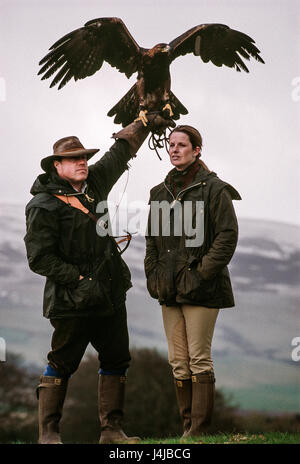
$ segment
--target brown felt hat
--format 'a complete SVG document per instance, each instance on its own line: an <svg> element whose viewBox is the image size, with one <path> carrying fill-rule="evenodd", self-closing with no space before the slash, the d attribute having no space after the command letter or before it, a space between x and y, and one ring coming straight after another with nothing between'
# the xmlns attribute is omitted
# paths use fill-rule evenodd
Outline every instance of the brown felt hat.
<svg viewBox="0 0 300 464"><path fill-rule="evenodd" d="M44 171L47 171L51 165L54 159L61 157L75 157L79 156L86 155L88 160L96 153L100 150L98 149L85 149L78 137L74 136L69 136L58 140L53 146L53 155L47 156L41 160L41 166Z"/></svg>

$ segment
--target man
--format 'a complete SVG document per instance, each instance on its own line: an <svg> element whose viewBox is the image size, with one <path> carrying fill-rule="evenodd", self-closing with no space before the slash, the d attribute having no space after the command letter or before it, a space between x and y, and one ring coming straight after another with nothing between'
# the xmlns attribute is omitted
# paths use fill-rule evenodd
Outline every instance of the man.
<svg viewBox="0 0 300 464"><path fill-rule="evenodd" d="M77 369L88 344L91 343L98 353L100 363L99 390L99 413L101 425L100 443L134 443L138 441L138 437L127 437L121 427L125 389L126 371L129 366L130 359L125 301L126 292L131 285L129 270L121 257L114 239L105 234L97 234L95 221L101 228L101 219L96 210L98 203L106 200L109 192L123 172L128 168L127 163L136 153L152 128L163 128L173 122L165 120L158 115L149 115L149 125L145 128L140 120L134 122L113 136L117 140L107 153L95 164L88 167L87 162L99 149L85 149L77 137L66 137L54 143L53 154L42 159L41 166L45 173L38 176L31 189L34 198L26 205L26 216L27 232L24 239L26 245L28 262L31 270L47 278L44 291L43 313L54 328L48 362L37 389L39 404L39 444L61 444L59 426L69 378Z"/></svg>

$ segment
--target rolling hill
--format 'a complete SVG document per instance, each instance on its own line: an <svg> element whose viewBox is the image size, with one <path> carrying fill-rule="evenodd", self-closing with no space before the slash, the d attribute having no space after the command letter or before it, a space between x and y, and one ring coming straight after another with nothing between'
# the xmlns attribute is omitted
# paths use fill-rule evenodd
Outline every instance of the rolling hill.
<svg viewBox="0 0 300 464"><path fill-rule="evenodd" d="M213 350L217 387L231 394L242 409L262 410L278 412L297 412L300 407L300 362L292 361L292 339L300 335L300 291L299 287L300 267L300 227L284 223L244 219L240 219L240 237L235 255L229 266L236 300L235 308L220 311L215 331ZM1 204L0 210L0 336L5 340L7 352L14 352L22 355L26 363L43 367L49 347L51 332L49 321L43 318L41 307L44 278L34 274L28 268L23 238L25 233L24 206ZM159 304L147 294L143 266L145 248L143 237L136 235L124 256L131 270L134 287L128 292L127 305L131 346L142 347L154 347L163 352L167 351Z"/></svg>

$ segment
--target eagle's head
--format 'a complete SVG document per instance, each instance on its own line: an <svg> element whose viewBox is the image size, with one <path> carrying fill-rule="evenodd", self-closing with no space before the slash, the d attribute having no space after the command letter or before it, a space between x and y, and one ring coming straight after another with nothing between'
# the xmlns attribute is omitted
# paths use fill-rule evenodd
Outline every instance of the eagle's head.
<svg viewBox="0 0 300 464"><path fill-rule="evenodd" d="M170 47L169 45L164 43L161 43L156 45L153 48L148 51L149 56L153 57L155 56L162 55L166 54L167 56L170 49Z"/></svg>

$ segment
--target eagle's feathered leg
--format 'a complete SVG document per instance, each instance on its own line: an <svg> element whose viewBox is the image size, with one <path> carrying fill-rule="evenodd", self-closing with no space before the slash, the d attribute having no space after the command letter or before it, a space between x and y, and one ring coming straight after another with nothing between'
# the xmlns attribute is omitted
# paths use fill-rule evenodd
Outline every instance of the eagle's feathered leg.
<svg viewBox="0 0 300 464"><path fill-rule="evenodd" d="M148 122L147 116L146 115L148 111L146 110L145 99L145 84L144 75L142 71L141 71L138 76L137 84L136 86L136 90L139 100L139 114L138 118L135 119L135 121L141 121L145 127L147 126Z"/></svg>
<svg viewBox="0 0 300 464"><path fill-rule="evenodd" d="M169 114L168 115L170 118L175 115L174 114L170 102L170 94L171 80L170 75L169 73L168 79L166 79L164 83L163 96L163 101L165 104L162 109L163 113L165 111L168 111Z"/></svg>

